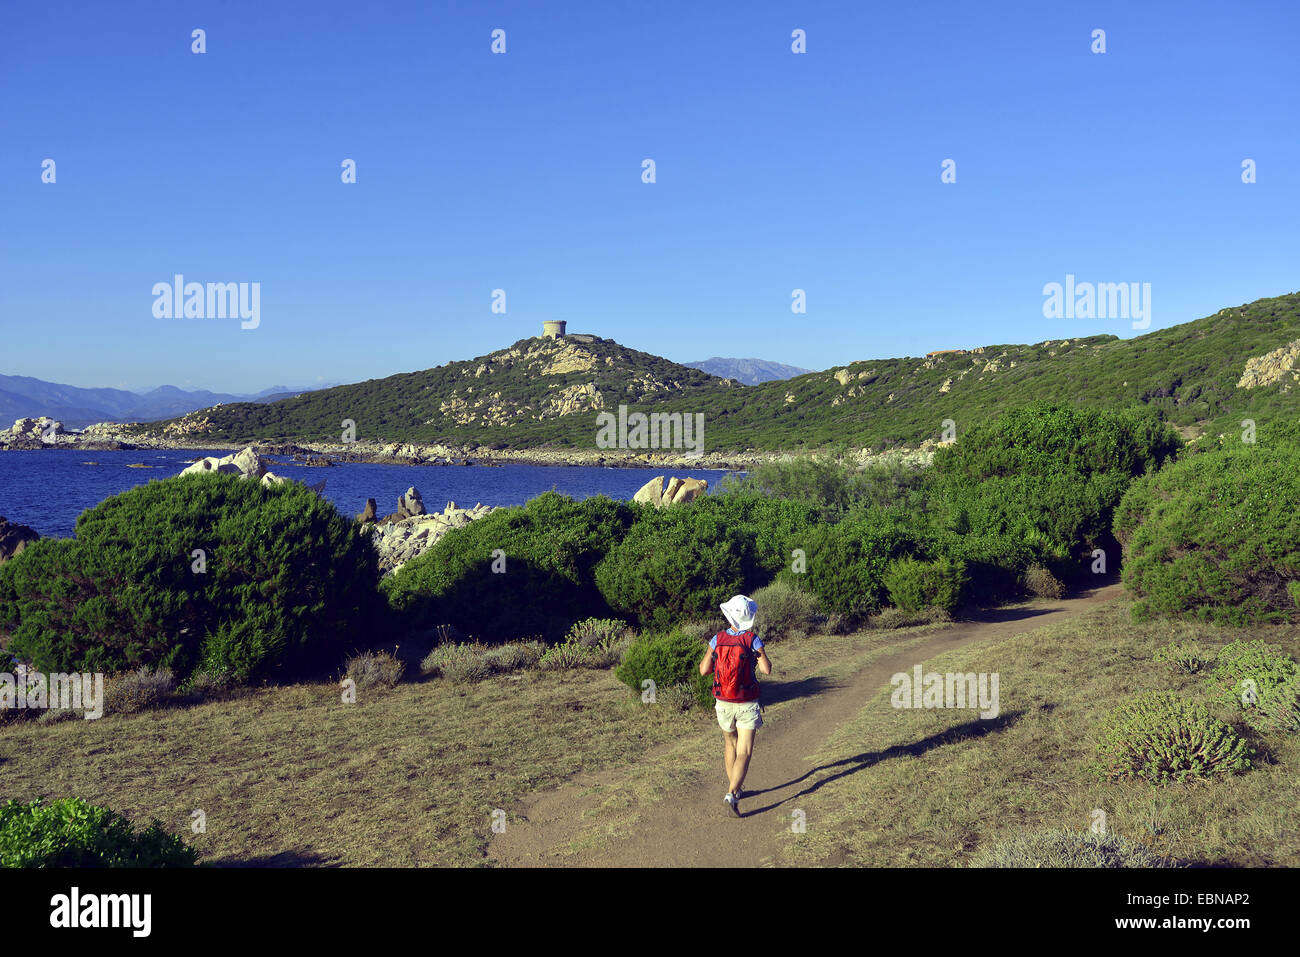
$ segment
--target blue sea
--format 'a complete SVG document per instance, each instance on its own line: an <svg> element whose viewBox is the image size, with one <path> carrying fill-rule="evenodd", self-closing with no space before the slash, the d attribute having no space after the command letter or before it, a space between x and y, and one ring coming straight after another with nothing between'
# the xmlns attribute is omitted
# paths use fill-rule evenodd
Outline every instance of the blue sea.
<svg viewBox="0 0 1300 957"><path fill-rule="evenodd" d="M399 497L412 485L420 491L427 511L441 511L450 500L459 507L516 505L551 489L576 499L602 494L627 501L655 474L706 479L712 491L726 472L718 470L639 469L568 466L413 466L346 463L328 467L303 467L279 456L267 456L271 471L311 485L326 479L325 496L350 518L363 511L367 497L376 499L380 516L395 511ZM196 458L207 455L226 456L227 450L98 451L64 450L0 451L0 517L32 527L43 536L70 537L80 513L113 495L149 481L176 475Z"/></svg>

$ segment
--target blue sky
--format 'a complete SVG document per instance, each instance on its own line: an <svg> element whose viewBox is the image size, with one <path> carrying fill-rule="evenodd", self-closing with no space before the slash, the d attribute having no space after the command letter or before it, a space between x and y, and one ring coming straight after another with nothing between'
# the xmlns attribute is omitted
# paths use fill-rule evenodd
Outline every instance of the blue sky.
<svg viewBox="0 0 1300 957"><path fill-rule="evenodd" d="M538 332L547 318L679 361L725 356L760 357L812 368L949 347L1134 333L1128 319L1044 319L1042 286L1074 274L1079 281L1151 283L1153 330L1300 287L1300 4L1273 3L1037 3L318 2L82 3L7 4L0 53L0 371L81 385L141 388L164 383L226 391L369 379L481 355ZM179 272L189 281L261 283L260 326L241 330L239 320L154 318L152 287ZM792 289L806 289L807 314L790 312ZM342 160L356 160L357 183L340 182ZM793 29L806 30L807 54L791 53ZM1241 183L1243 159L1256 160L1258 182ZM490 52L493 29L506 30L506 54ZM193 29L205 29L207 53L191 53ZM956 160L956 183L940 182L943 160ZM44 159L56 160L56 183L40 182ZM490 311L495 288L506 290L506 314ZM644 158L655 160L657 183L642 183ZM1106 30L1106 53L1090 52L1096 28Z"/></svg>

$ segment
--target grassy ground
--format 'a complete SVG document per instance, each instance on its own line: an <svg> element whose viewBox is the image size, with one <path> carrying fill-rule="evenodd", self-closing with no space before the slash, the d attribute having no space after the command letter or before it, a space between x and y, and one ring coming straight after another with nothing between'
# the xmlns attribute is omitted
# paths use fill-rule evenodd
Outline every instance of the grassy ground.
<svg viewBox="0 0 1300 957"><path fill-rule="evenodd" d="M1104 715L1129 693L1163 688L1202 698L1210 686L1208 677L1175 673L1169 666L1150 661L1155 650L1175 639L1193 639L1212 649L1236 639L1264 638L1300 658L1300 629L1294 625L1234 631L1181 623L1133 624L1125 600L1074 620L1001 642L960 649L926 663L925 671L1000 673L1001 716L996 721L972 723L972 712L893 709L887 690L865 705L858 717L830 736L816 756L819 765L830 765L820 786L833 811L808 822L805 834L787 833L778 863L785 865L962 866L979 850L1023 829L1055 826L1087 831L1096 808L1106 812L1108 829L1141 842L1160 855L1195 863L1228 866L1300 865L1300 739L1281 733L1252 737L1264 757L1252 771L1227 780L1155 788L1143 783L1101 783L1084 769L1094 754L1092 732Z"/></svg>
<svg viewBox="0 0 1300 957"><path fill-rule="evenodd" d="M526 672L460 686L439 679L407 682L388 690L360 691L356 704L342 704L340 690L332 684L305 684L256 690L230 701L47 725L30 722L0 724L0 799L75 796L119 810L140 825L156 816L214 863L294 865L472 865L484 862L494 808L507 809L507 825L516 808L581 771L622 770L612 801L655 800L693 767L717 769L716 724L703 708L686 714L646 706L608 671ZM784 674L794 675L810 664L834 670L828 659L897 640L897 633L875 633L774 644ZM190 832L193 810L204 811L206 833ZM677 760L663 756L675 742Z"/></svg>
<svg viewBox="0 0 1300 957"><path fill-rule="evenodd" d="M507 823L536 796L584 772L607 772L589 790L600 797L574 839L574 848L605 840L609 821L654 802L721 772L716 723L706 709L683 714L645 705L608 671L524 672L463 686L430 679L360 693L357 705L342 704L336 685L312 684L257 690L231 701L84 722L0 724L0 799L75 796L121 811L140 824L156 816L217 864L341 865L476 865L485 863L493 809L507 808ZM1300 740L1280 734L1255 739L1266 763L1233 780L1156 789L1144 784L1102 784L1083 770L1092 755L1091 729L1121 697L1140 690L1168 687L1199 695L1209 681L1151 661L1152 652L1173 639L1194 637L1210 648L1240 637L1264 637L1300 658L1300 628L1288 626L1242 632L1179 624L1134 625L1122 600L1074 620L1011 639L966 647L927 662L925 670L995 672L1001 675L1001 718L972 724L972 712L895 710L885 689L828 738L816 755L821 809L802 834L786 834L777 863L960 866L977 851L1025 827L1089 827L1094 809L1105 810L1110 829L1141 841L1160 854L1207 864L1300 865ZM850 675L881 654L921 641L933 627L777 642L770 651L785 688L764 717L774 727L822 683ZM205 813L207 833L190 833L191 811Z"/></svg>
<svg viewBox="0 0 1300 957"><path fill-rule="evenodd" d="M461 865L482 861L493 813L586 767L619 766L678 734L692 719L645 707L606 671L511 674L473 685L453 686L441 680L405 683L390 690L359 691L357 704L343 704L337 687L324 684L262 689L232 701L46 726L28 722L0 727L0 770L3 799L76 796L117 809L138 823L155 816L199 848L206 861L232 864ZM206 814L207 833L190 834L191 812L199 808Z"/></svg>

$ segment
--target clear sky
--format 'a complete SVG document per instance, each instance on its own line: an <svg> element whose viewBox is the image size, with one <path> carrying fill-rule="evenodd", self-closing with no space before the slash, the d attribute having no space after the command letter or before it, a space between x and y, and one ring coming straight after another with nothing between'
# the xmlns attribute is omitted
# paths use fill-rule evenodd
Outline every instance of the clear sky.
<svg viewBox="0 0 1300 957"><path fill-rule="evenodd" d="M758 357L819 369L857 359L1104 333L1135 335L1129 319L1045 319L1043 285L1064 280L1150 283L1153 330L1300 286L1300 2L1271 2L593 2L8 2L0 23L0 371L86 386L146 387L164 383L247 393L278 383L353 382L478 356L538 332L547 318L682 362L716 356ZM156 319L152 287L179 273L192 282L260 282L260 326L244 330L237 319ZM806 290L807 314L791 313L793 289ZM792 53L792 30L806 30L806 54ZM1242 160L1256 161L1257 183L1242 183ZM356 161L356 184L340 182L344 159ZM506 30L506 53L493 54L491 32ZM956 183L941 183L943 160L956 161ZM191 52L196 28L206 30L206 54ZM1106 53L1092 53L1094 29L1105 29ZM506 291L506 314L491 312L496 288ZM55 184L41 182L44 159L55 160ZM656 183L641 182L645 158L655 160Z"/></svg>

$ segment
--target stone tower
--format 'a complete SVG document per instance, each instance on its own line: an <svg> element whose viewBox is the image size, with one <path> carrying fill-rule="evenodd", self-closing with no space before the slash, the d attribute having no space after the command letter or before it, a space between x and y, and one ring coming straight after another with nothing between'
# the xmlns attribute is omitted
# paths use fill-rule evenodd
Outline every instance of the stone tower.
<svg viewBox="0 0 1300 957"><path fill-rule="evenodd" d="M561 338L565 336L566 326L566 321L561 320L557 321L544 321L542 338Z"/></svg>

